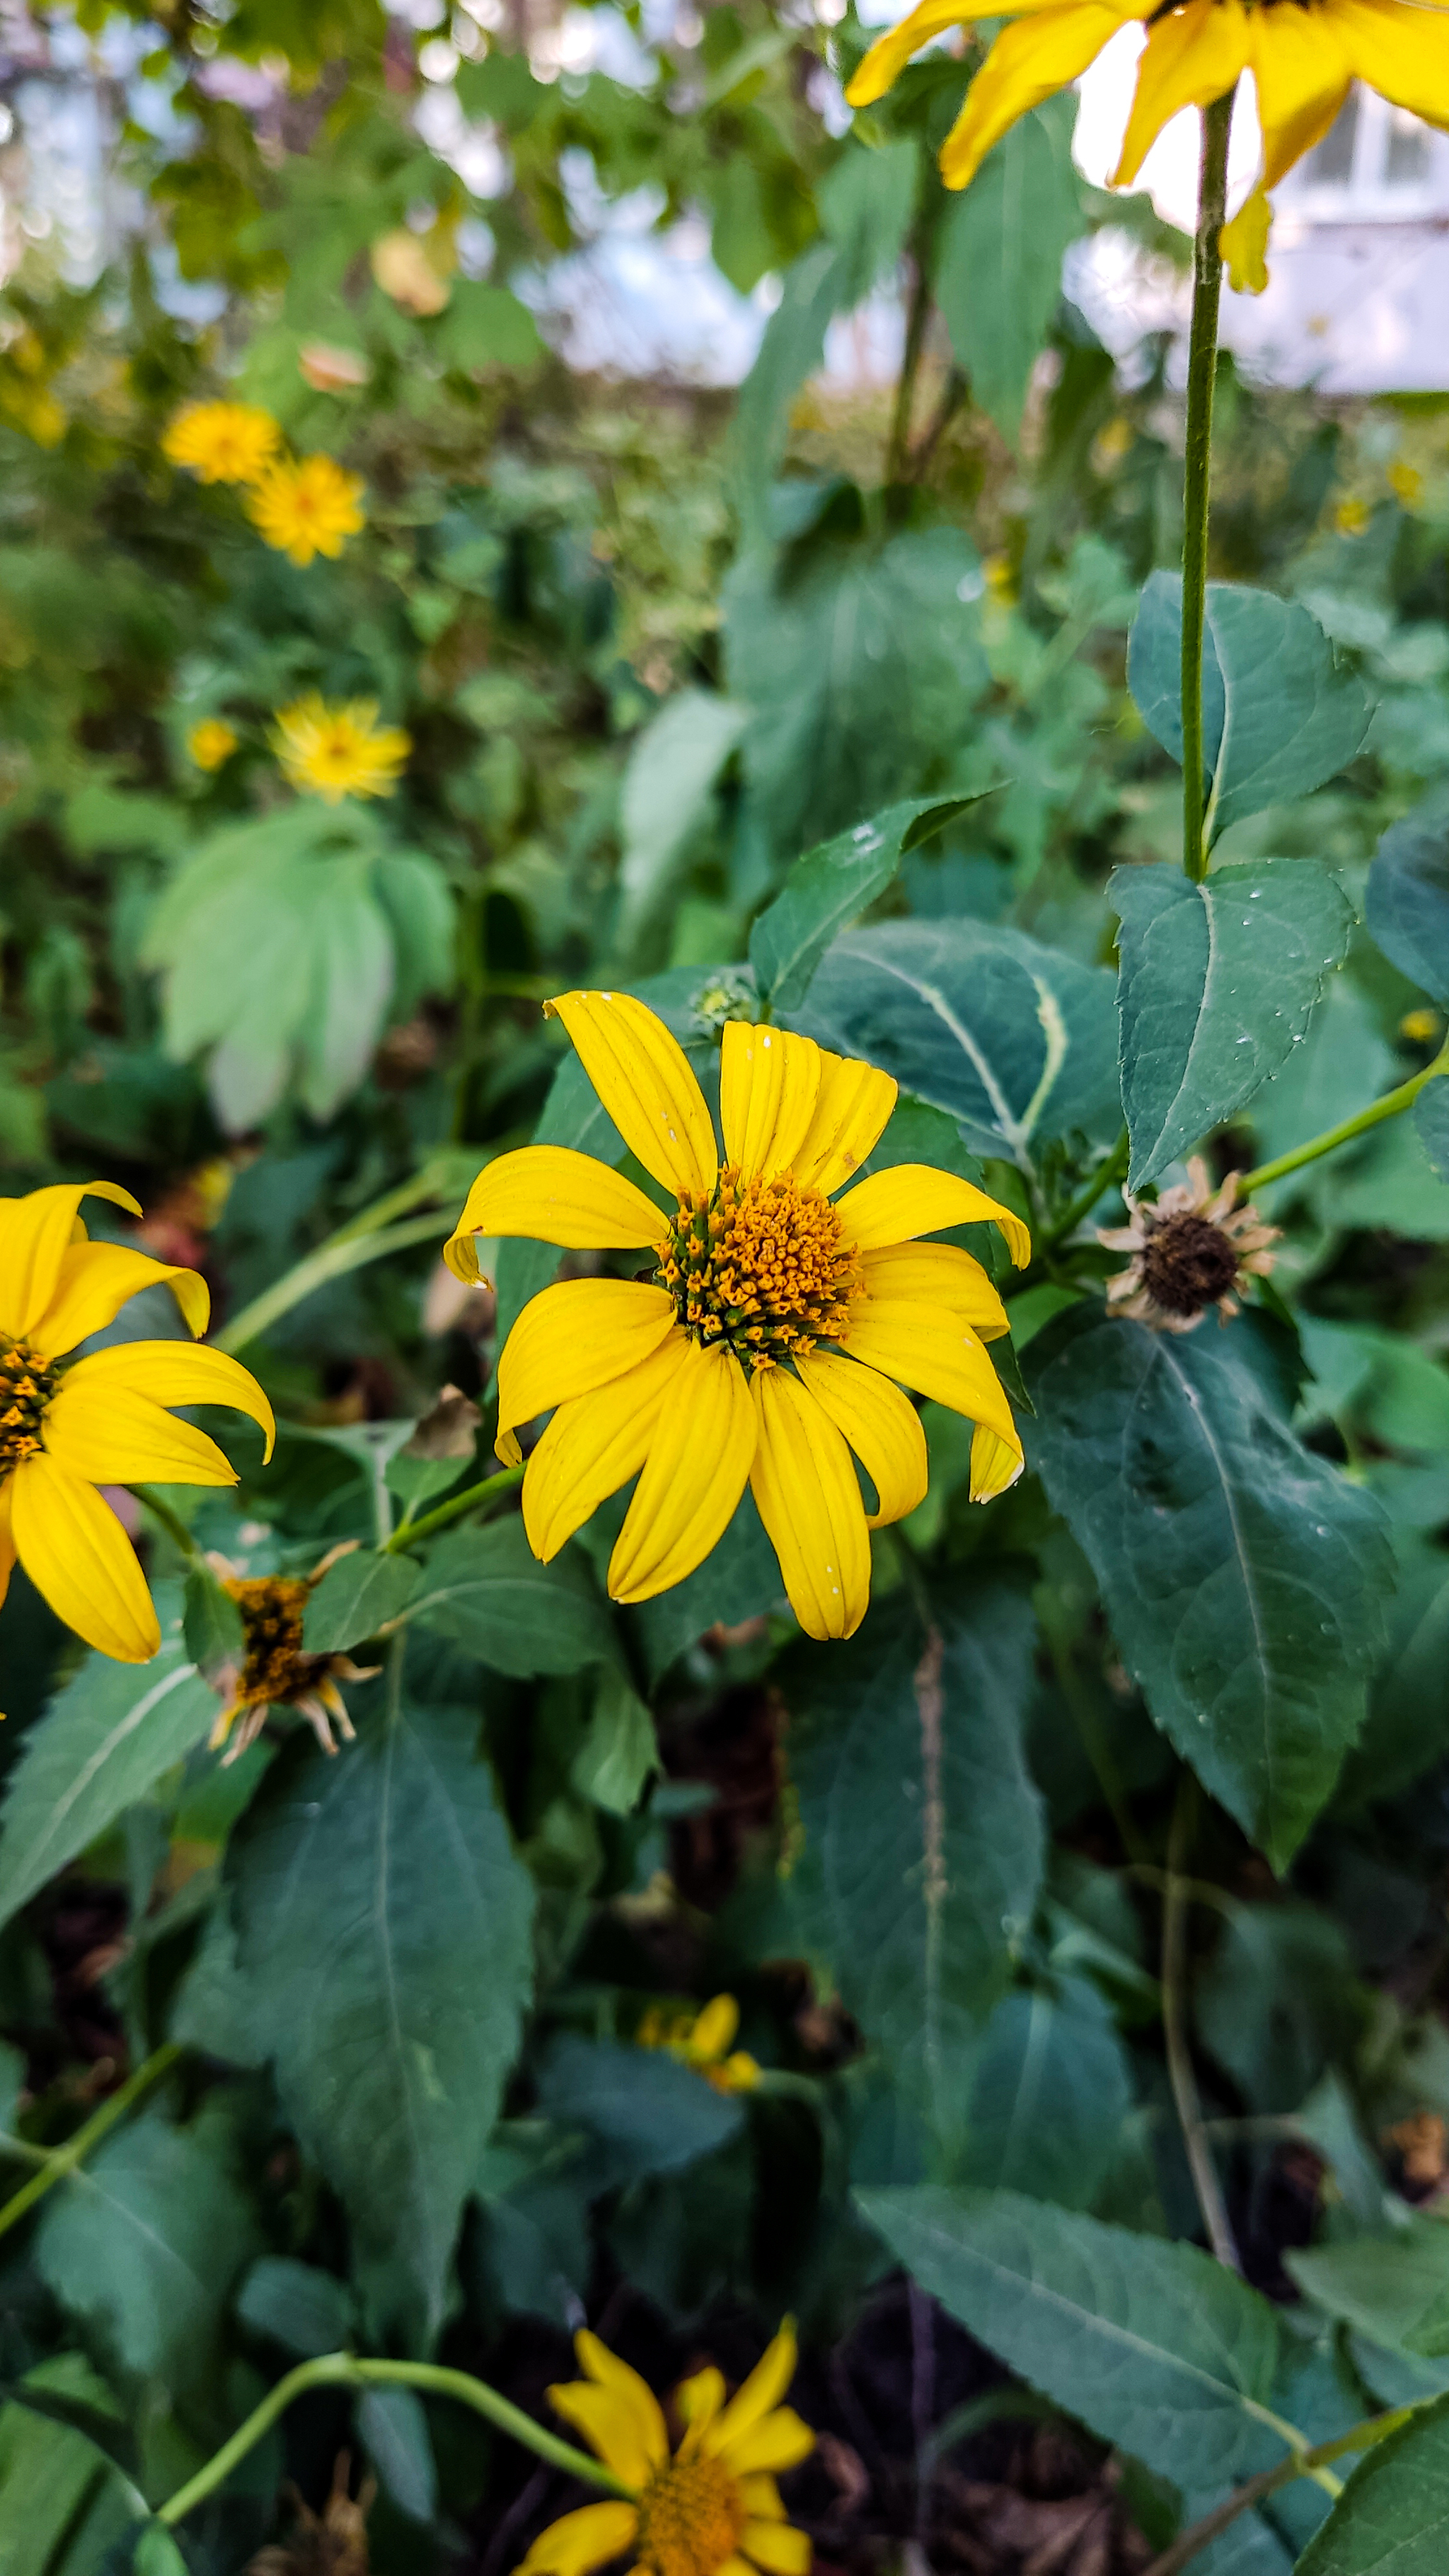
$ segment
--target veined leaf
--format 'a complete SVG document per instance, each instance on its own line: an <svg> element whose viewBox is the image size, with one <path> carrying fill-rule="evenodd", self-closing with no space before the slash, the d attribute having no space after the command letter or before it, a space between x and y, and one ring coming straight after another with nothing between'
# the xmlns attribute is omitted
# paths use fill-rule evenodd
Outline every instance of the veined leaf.
<svg viewBox="0 0 1449 2576"><path fill-rule="evenodd" d="M1449 2227L1434 2219L1408 2213L1393 2233L1377 2233L1287 2254L1284 2258L1298 2286L1324 2310L1377 2342L1429 2356L1449 2353Z"/></svg>
<svg viewBox="0 0 1449 2576"><path fill-rule="evenodd" d="M956 358L971 381L972 395L1011 442L1017 439L1031 375L1061 301L1064 252L1084 229L1082 190L1072 160L1073 103L1068 93L1020 118L988 155L971 187L948 201L942 223L934 288Z"/></svg>
<svg viewBox="0 0 1449 2576"><path fill-rule="evenodd" d="M1116 2153L1133 2096L1128 2063L1108 2006L1084 1979L1068 1979L1059 1996L1040 1991L1012 1993L996 2006L976 2057L961 2178L972 2185L1005 2185L1071 2209L1090 2209Z"/></svg>
<svg viewBox="0 0 1449 2576"><path fill-rule="evenodd" d="M309 1654L341 1651L378 1634L406 1610L422 1580L420 1567L404 1555L356 1549L331 1567L307 1602L304 1623L304 1647Z"/></svg>
<svg viewBox="0 0 1449 2576"><path fill-rule="evenodd" d="M453 1641L496 1671L517 1676L574 1672L590 1662L609 1660L615 1651L611 1621L586 1560L574 1549L545 1566L533 1556L520 1518L510 1517L478 1528L453 1531L432 1548L421 1585L407 1609L408 1618Z"/></svg>
<svg viewBox="0 0 1449 2576"><path fill-rule="evenodd" d="M1441 2576L1449 2540L1449 2399L1447 2395L1415 2410L1409 2421L1370 2450L1357 2464L1333 2510L1298 2562L1298 2576L1415 2576Z"/></svg>
<svg viewBox="0 0 1449 2576"><path fill-rule="evenodd" d="M796 862L779 897L755 920L748 951L760 989L778 1011L797 1008L829 943L859 917L894 878L903 855L923 843L975 800L920 798L899 804L820 845Z"/></svg>

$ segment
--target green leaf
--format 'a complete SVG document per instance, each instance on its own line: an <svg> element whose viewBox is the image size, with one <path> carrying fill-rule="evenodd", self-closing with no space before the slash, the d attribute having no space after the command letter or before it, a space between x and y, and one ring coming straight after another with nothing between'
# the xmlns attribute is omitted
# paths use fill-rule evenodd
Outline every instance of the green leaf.
<svg viewBox="0 0 1449 2576"><path fill-rule="evenodd" d="M446 2270L467 2189L514 2057L531 1980L532 1883L513 1853L487 1766L477 1758L474 1714L437 1706L413 1714L405 1705L394 1720L372 1722L346 1752L330 1761L309 1743L288 1745L234 1839L228 1857L241 1969L254 1998L254 2029L274 2067L284 2112L343 2200L351 2223L354 2265L373 2329L430 2338L441 2318Z"/></svg>
<svg viewBox="0 0 1449 2576"><path fill-rule="evenodd" d="M1409 2421L1377 2444L1355 2467L1340 2498L1298 2562L1298 2576L1391 2576L1441 2576L1449 2539L1449 2396L1417 2409Z"/></svg>
<svg viewBox="0 0 1449 2576"><path fill-rule="evenodd" d="M306 1604L303 1641L307 1653L335 1653L379 1634L406 1611L422 1579L420 1566L405 1556L358 1549L339 1559L325 1574Z"/></svg>
<svg viewBox="0 0 1449 2576"><path fill-rule="evenodd" d="M1383 2345L1431 2356L1449 2352L1449 2228L1440 2221L1401 2210L1392 2233L1375 2233L1302 2251L1292 2249L1284 2258L1299 2288L1329 2314Z"/></svg>
<svg viewBox="0 0 1449 2576"><path fill-rule="evenodd" d="M782 893L757 919L750 934L749 955L759 989L779 1012L797 1008L826 949L893 880L903 855L943 828L973 801L920 798L897 805L808 852L791 870Z"/></svg>
<svg viewBox="0 0 1449 2576"><path fill-rule="evenodd" d="M848 283L847 264L830 241L817 242L783 272L779 304L769 316L756 357L738 392L732 438L738 463L743 515L756 517L786 434L790 407L799 388L821 363L826 331Z"/></svg>
<svg viewBox="0 0 1449 2576"><path fill-rule="evenodd" d="M1012 2185L1017 2191L1073 2209L1090 2208L1117 2154L1133 2095L1127 2061L1110 2011L1094 1988L1081 1979L1068 1979L1057 1997L1041 1991L1015 1993L1003 1999L990 2018L974 2068L961 2180L978 2186Z"/></svg>
<svg viewBox="0 0 1449 2576"><path fill-rule="evenodd" d="M965 2118L966 2049L1004 1987L1034 1911L1044 1857L1041 1806L1022 1757L1022 1716L1032 1685L1034 1622L1024 1593L999 1578L967 1575L936 1605L940 1631L929 1642L913 1610L899 1599L878 1605L861 1635L847 1646L799 1649L779 1678L789 1712L788 1766L799 1815L801 1846L787 1885L791 1920L806 1948L826 1965L849 2011L923 2109L947 2154L956 2149Z"/></svg>
<svg viewBox="0 0 1449 2576"><path fill-rule="evenodd" d="M0 1922L7 1921L52 1877L105 1831L208 1735L218 1713L218 1700L186 1655L175 1621L158 1655L142 1667L123 1665L94 1653L27 1732L9 1779L0 1840Z"/></svg>
<svg viewBox="0 0 1449 2576"><path fill-rule="evenodd" d="M1428 1160L1437 1178L1443 1182L1449 1182L1449 1081L1437 1078L1420 1093L1413 1106L1413 1120Z"/></svg>
<svg viewBox="0 0 1449 2576"><path fill-rule="evenodd" d="M1049 1495L1093 1565L1124 1662L1177 1750L1281 1871L1330 1794L1345 1753L1362 1726L1368 1675L1380 1646L1393 1566L1382 1512L1369 1496L1292 1438L1267 1358L1269 1346L1253 1322L1176 1337L1108 1316L1095 1305L1059 1317L1033 1344L1024 1365L1038 1418L1028 1436Z"/></svg>
<svg viewBox="0 0 1449 2576"><path fill-rule="evenodd" d="M104 2453L79 2430L16 2398L0 2408L0 2527L3 2531L5 2576L91 2576L134 2525L141 2502ZM58 2353L28 2372L19 2387L40 2401L80 2402L105 2412L111 2395L79 2353Z"/></svg>
<svg viewBox="0 0 1449 2576"><path fill-rule="evenodd" d="M183 1634L186 1654L204 1676L213 1676L229 1665L240 1665L245 1658L245 1643L239 1606L207 1565L192 1565L185 1580Z"/></svg>
<svg viewBox="0 0 1449 2576"><path fill-rule="evenodd" d="M354 2302L345 2284L330 2273L291 2257L267 2255L258 2259L247 2273L236 2302L237 2319L252 2333L269 2338L300 2358L314 2358L346 2346L354 2326Z"/></svg>
<svg viewBox="0 0 1449 2576"><path fill-rule="evenodd" d="M1210 1962L1197 1974L1193 2004L1200 2038L1256 2114L1284 2114L1299 2108L1331 2063L1349 2060L1365 2017L1345 1935L1332 1918L1304 1904L1279 1905L1225 1904L1225 1917Z"/></svg>
<svg viewBox="0 0 1449 2576"><path fill-rule="evenodd" d="M710 691L690 687L675 693L636 739L624 776L620 805L623 851L618 881L621 899L617 939L626 954L669 890L690 843L711 817L715 782L748 721L748 709Z"/></svg>
<svg viewBox="0 0 1449 2576"><path fill-rule="evenodd" d="M1107 894L1120 919L1118 1000L1124 1110L1133 1142L1129 1186L1138 1190L1245 1105L1301 1041L1329 974L1343 962L1354 917L1336 881L1315 861L1270 860L1223 867L1197 885L1172 866L1116 869Z"/></svg>
<svg viewBox="0 0 1449 2576"><path fill-rule="evenodd" d="M1383 835L1369 871L1366 905L1367 929L1383 953L1417 985L1442 1004L1449 1004L1449 800L1439 791Z"/></svg>
<svg viewBox="0 0 1449 2576"><path fill-rule="evenodd" d="M1205 836L1210 847L1230 825L1266 808L1305 796L1345 769L1362 748L1372 712L1358 679L1338 667L1329 638L1306 608L1255 588L1208 584L1204 682L1204 752L1209 794ZM1161 570L1149 577L1131 639L1128 674L1132 694L1150 730L1174 759L1181 763L1181 586L1179 577Z"/></svg>
<svg viewBox="0 0 1449 2576"><path fill-rule="evenodd" d="M408 2387L379 2386L366 2388L357 2406L358 2434L379 2479L395 2506L414 2523L431 2524L436 2518L438 2503L437 2475L426 2413L417 2393Z"/></svg>
<svg viewBox="0 0 1449 2576"><path fill-rule="evenodd" d="M565 2034L552 2042L539 2069L539 2104L561 2128L584 2128L597 2144L589 2163L590 2186L596 2191L640 2176L678 2171L715 2151L739 2131L743 2116L740 2099L715 2091L702 2076L662 2051Z"/></svg>
<svg viewBox="0 0 1449 2576"><path fill-rule="evenodd" d="M608 1661L616 1654L610 1617L585 1559L579 1550L568 1550L547 1566L536 1561L520 1519L516 1516L446 1535L430 1552L420 1593L412 1602L407 1615L434 1633L447 1637L497 1672L521 1677L575 1672L591 1662Z"/></svg>
<svg viewBox="0 0 1449 2576"><path fill-rule="evenodd" d="M680 1583L625 1613L626 1623L639 1636L651 1689L683 1652L717 1623L730 1628L787 1606L778 1563L748 1486L724 1535L704 1563Z"/></svg>
<svg viewBox="0 0 1449 2576"><path fill-rule="evenodd" d="M848 143L839 158L816 186L816 201L824 232L840 254L836 290L841 311L861 302L878 283L892 275L901 256L914 207L919 169L919 146L908 136L868 147Z"/></svg>
<svg viewBox="0 0 1449 2576"><path fill-rule="evenodd" d="M477 279L454 278L448 304L429 334L443 365L467 372L495 368L521 373L535 368L545 351L533 316L512 291Z"/></svg>
<svg viewBox="0 0 1449 2576"><path fill-rule="evenodd" d="M947 203L940 234L934 289L957 362L970 379L972 395L1011 443L1018 437L1030 376L1058 311L1065 251L1084 229L1081 189L1072 160L1073 101L1066 95L1020 118L988 155L971 187Z"/></svg>
<svg viewBox="0 0 1449 2576"><path fill-rule="evenodd" d="M799 1023L827 1047L883 1065L910 1094L952 1116L970 1150L1030 1167L1032 1147L1041 1140L1077 1130L1101 1142L1116 1139L1121 1121L1110 971L1085 966L1015 931L959 919L886 923L849 933L835 942L817 970Z"/></svg>
<svg viewBox="0 0 1449 2576"><path fill-rule="evenodd" d="M1346 1764L1339 1795L1341 1804L1350 1811L1392 1799L1434 1768L1449 1750L1449 1554L1410 1531L1396 1531L1397 1590L1389 1611L1388 1649L1375 1674L1366 1729Z"/></svg>
<svg viewBox="0 0 1449 2576"><path fill-rule="evenodd" d="M922 2287L1025 2380L1162 2477L1199 2490L1244 2478L1283 2455L1284 2444L1262 2421L1273 2388L1277 2353L1277 2324L1268 2301L1195 2246L1143 2236L1014 2193L924 2188L862 2190L855 2196L867 2220Z"/></svg>
<svg viewBox="0 0 1449 2576"><path fill-rule="evenodd" d="M636 1811L647 1784L662 1768L652 1714L620 1670L610 1667L602 1674L585 1740L570 1769L571 1786L582 1796L616 1816L630 1816Z"/></svg>

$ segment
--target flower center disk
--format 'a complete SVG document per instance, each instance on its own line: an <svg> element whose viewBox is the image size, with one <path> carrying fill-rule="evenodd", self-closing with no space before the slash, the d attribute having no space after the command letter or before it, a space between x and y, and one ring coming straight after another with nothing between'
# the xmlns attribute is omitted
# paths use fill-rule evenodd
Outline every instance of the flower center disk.
<svg viewBox="0 0 1449 2576"><path fill-rule="evenodd" d="M659 1248L659 1281L673 1297L681 1325L702 1346L726 1341L739 1359L760 1370L791 1354L810 1352L818 1340L836 1338L846 1330L851 1300L864 1292L855 1245L846 1238L841 1216L820 1191L799 1185L791 1174L743 1179L736 1167L726 1167L711 1194L681 1194L678 1212Z"/></svg>
<svg viewBox="0 0 1449 2576"><path fill-rule="evenodd" d="M60 1386L60 1371L21 1342L0 1346L0 1478L8 1474L41 1449L43 1414Z"/></svg>
<svg viewBox="0 0 1449 2576"><path fill-rule="evenodd" d="M310 1589L305 1582L277 1577L230 1580L223 1587L237 1603L241 1617L247 1657L237 1696L244 1705L284 1704L310 1677L319 1659L303 1656L304 1615Z"/></svg>
<svg viewBox="0 0 1449 2576"><path fill-rule="evenodd" d="M1196 1316L1234 1286L1238 1266L1238 1249L1223 1229L1206 1217L1188 1212L1170 1217L1154 1228L1143 1258L1143 1281L1161 1308L1179 1316Z"/></svg>
<svg viewBox="0 0 1449 2576"><path fill-rule="evenodd" d="M737 2481L718 2459L698 2455L690 2459L676 2458L658 2472L640 2497L635 2562L652 2571L652 2576L713 2576L734 2553L746 2518Z"/></svg>

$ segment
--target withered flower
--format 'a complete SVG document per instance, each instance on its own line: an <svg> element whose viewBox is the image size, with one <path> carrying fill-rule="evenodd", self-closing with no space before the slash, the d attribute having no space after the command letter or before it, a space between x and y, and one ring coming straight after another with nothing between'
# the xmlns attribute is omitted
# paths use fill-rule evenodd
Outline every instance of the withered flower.
<svg viewBox="0 0 1449 2576"><path fill-rule="evenodd" d="M1240 1175L1232 1173L1215 1194L1205 1162L1196 1156L1188 1164L1190 1184L1170 1187L1152 1204L1123 1193L1131 1224L1123 1229L1097 1230L1102 1245L1132 1254L1127 1268L1108 1281L1107 1300L1110 1313L1143 1321L1153 1329L1182 1334L1193 1331L1213 1306L1224 1324L1238 1312L1237 1292L1249 1275L1268 1276L1274 1265L1269 1246L1278 1240L1280 1230L1264 1223L1253 1204L1235 1207Z"/></svg>
<svg viewBox="0 0 1449 2576"><path fill-rule="evenodd" d="M320 2514L312 2511L293 2485L286 2490L297 2519L287 2543L262 2548L250 2561L245 2576L368 2576L370 2564L366 2523L377 2493L375 2479L365 2478L355 2501L350 2494L350 2456L343 2451L335 2463L332 2489Z"/></svg>
<svg viewBox="0 0 1449 2576"><path fill-rule="evenodd" d="M356 1735L337 1682L373 1679L380 1667L357 1667L346 1654L305 1652L302 1644L307 1599L328 1569L358 1543L350 1540L332 1548L307 1577L241 1576L226 1558L214 1554L207 1559L227 1595L237 1604L242 1622L244 1654L241 1664L228 1663L209 1676L224 1701L209 1740L212 1750L225 1745L224 1764L234 1762L260 1735L270 1707L294 1707L311 1723L323 1751L333 1755L338 1748L333 1732L348 1742Z"/></svg>

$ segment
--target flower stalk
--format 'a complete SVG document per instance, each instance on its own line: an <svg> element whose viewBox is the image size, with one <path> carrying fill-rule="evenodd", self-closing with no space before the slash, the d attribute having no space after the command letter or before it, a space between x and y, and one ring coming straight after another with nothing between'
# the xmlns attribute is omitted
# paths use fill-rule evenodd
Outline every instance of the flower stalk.
<svg viewBox="0 0 1449 2576"><path fill-rule="evenodd" d="M83 2163L87 2155L126 2114L138 2099L169 2071L183 2053L180 2043L168 2042L153 2053L114 2094L108 2097L86 2123L61 2145L45 2153L42 2165L0 2209L0 2236L11 2230L46 2193Z"/></svg>
<svg viewBox="0 0 1449 2576"><path fill-rule="evenodd" d="M1182 718L1184 789L1184 870L1197 883L1206 876L1203 688L1213 419L1223 263L1219 239L1226 214L1227 164L1235 91L1204 108L1187 397L1184 491L1182 657Z"/></svg>
<svg viewBox="0 0 1449 2576"><path fill-rule="evenodd" d="M1410 1108L1431 1081L1449 1074L1449 1039L1430 1065L1352 1117L1244 1176L1239 1187L1245 1198L1313 1162Z"/></svg>

